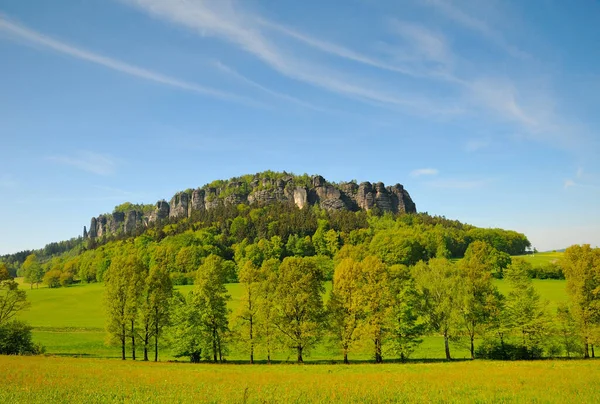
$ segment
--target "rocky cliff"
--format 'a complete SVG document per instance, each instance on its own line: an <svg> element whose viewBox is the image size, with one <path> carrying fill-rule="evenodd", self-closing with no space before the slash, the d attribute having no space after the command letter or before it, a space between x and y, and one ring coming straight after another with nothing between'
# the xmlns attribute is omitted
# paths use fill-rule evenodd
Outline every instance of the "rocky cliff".
<svg viewBox="0 0 600 404"><path fill-rule="evenodd" d="M197 189L180 192L174 195L168 203L164 200L158 201L154 206L125 204L111 214L105 214L91 219L89 230L84 227L84 237L95 238L117 234L133 234L137 229L142 229L155 222L174 221L190 217L195 213L225 205L245 204L259 206L276 202L293 204L301 209L311 205L317 205L327 210L340 210L344 209L352 211L378 209L385 212L404 213L416 213L416 207L409 194L402 185L385 186L382 182L373 183L365 182L361 183L349 182L337 184L328 182L320 175L310 177L306 175L298 176L285 173L267 172L230 179L226 181L216 181Z"/></svg>

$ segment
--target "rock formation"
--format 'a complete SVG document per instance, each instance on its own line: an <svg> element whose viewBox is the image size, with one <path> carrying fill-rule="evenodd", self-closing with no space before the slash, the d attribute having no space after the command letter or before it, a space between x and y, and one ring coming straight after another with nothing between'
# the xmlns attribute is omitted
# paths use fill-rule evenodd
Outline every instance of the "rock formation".
<svg viewBox="0 0 600 404"><path fill-rule="evenodd" d="M373 184L366 182L359 184L352 182L337 184L327 182L321 175L311 177L267 172L233 179L226 181L219 181L217 187L212 184L204 187L175 194L168 203L164 200L159 201L154 205L134 205L128 204L126 209L116 210L111 214L104 214L92 219L88 230L84 226L84 238L99 238L110 235L130 235L154 222L175 221L191 217L197 212L213 209L220 206L244 204L262 206L278 202L292 204L301 209L313 205L318 205L325 210L370 210L376 208L383 212L404 213L416 213L416 207L409 194L401 184L386 187L381 181Z"/></svg>

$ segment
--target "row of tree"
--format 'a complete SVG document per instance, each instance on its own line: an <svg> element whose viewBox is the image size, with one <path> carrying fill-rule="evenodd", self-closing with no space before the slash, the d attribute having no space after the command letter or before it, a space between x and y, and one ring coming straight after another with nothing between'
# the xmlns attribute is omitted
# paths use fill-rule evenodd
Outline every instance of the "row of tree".
<svg viewBox="0 0 600 404"><path fill-rule="evenodd" d="M443 337L446 358L451 359L451 341L466 340L472 358L529 359L557 355L561 352L589 357L594 345L600 343L600 251L586 246L573 246L564 254L570 302L552 313L536 291L529 276L532 267L523 260L513 260L503 274L510 288L506 295L501 294L493 281L493 272L498 258L495 249L483 241L470 244L463 260L456 263L442 257L419 262L411 266L387 262L363 246L344 245L336 254L331 290L325 294L325 273L317 257L268 257L258 260L239 253L237 278L244 288L238 311L231 314L226 305L230 299L225 284L230 281L232 267L221 257L212 253L197 267L194 290L187 296L174 292L168 272L160 261L153 261L149 254L137 255L138 249L125 250L111 262L106 275L106 301L109 317L108 331L121 345L124 360L128 344L135 359L136 345L143 345L145 360L152 338L157 361L160 337L164 337L176 356L185 356L195 363L205 358L221 362L232 346L247 353L251 364L260 351L270 363L274 351L291 348L301 363L305 354L325 339L333 344L347 363L350 356L370 345L374 360L380 363L385 355L406 360L426 335L436 334Z"/></svg>

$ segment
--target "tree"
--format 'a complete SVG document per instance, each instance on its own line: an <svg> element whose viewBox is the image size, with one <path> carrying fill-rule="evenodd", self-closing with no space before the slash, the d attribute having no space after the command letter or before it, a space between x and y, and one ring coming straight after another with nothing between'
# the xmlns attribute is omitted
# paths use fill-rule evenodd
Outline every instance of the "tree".
<svg viewBox="0 0 600 404"><path fill-rule="evenodd" d="M287 339L290 346L296 350L298 363L303 363L303 352L314 345L320 339L323 330L324 310L322 296L324 289L322 282L322 275L314 262L310 259L297 257L289 257L284 259L279 268L279 273L275 296L277 316L275 323L277 327Z"/></svg>
<svg viewBox="0 0 600 404"><path fill-rule="evenodd" d="M12 280L6 280L0 281L0 326L14 317L17 313L30 307L30 303L26 299L26 292L18 288L18 283Z"/></svg>
<svg viewBox="0 0 600 404"><path fill-rule="evenodd" d="M566 249L561 263L567 282L567 289L572 305L572 313L579 325L580 333L584 347L584 358L590 358L590 345L593 353L593 342L596 330L600 325L600 249L596 248L593 249L587 244L582 246L574 245Z"/></svg>
<svg viewBox="0 0 600 404"><path fill-rule="evenodd" d="M344 358L344 363L349 364L348 355L355 342L359 339L356 331L359 326L363 310L360 287L360 283L362 276L362 269L360 263L350 258L345 258L336 266L333 281L333 285L327 307L330 320L330 327L333 333L335 339L339 342Z"/></svg>
<svg viewBox="0 0 600 404"><path fill-rule="evenodd" d="M388 332L388 350L395 355L399 356L402 361L406 360L414 350L422 341L421 337L425 330L426 324L420 320L419 304L421 297L416 289L414 280L407 266L400 265L394 265L389 268L391 281L390 290L390 302Z"/></svg>
<svg viewBox="0 0 600 404"><path fill-rule="evenodd" d="M23 271L26 282L30 283L30 289L33 285L35 283L39 289L39 283L41 283L44 275L44 271L35 254L30 254L25 260L23 264Z"/></svg>
<svg viewBox="0 0 600 404"><path fill-rule="evenodd" d="M421 309L427 320L429 327L443 336L444 340L446 360L451 360L450 348L449 345L450 337L457 334L460 324L461 284L457 275L456 269L450 261L444 258L433 258L428 263L420 262L412 269L419 293L423 296L423 306Z"/></svg>
<svg viewBox="0 0 600 404"><path fill-rule="evenodd" d="M5 263L1 262L0 263L0 282L3 281L12 279L9 272L8 267Z"/></svg>
<svg viewBox="0 0 600 404"><path fill-rule="evenodd" d="M463 285L460 308L460 313L462 317L465 330L469 339L470 347L471 359L475 359L475 352L474 341L476 336L484 334L485 328L491 321L494 316L498 316L500 307L499 303L501 298L499 292L493 283L492 275L493 265L489 260L490 247L485 242L474 242L468 248L464 258L458 266L458 273L462 280Z"/></svg>
<svg viewBox="0 0 600 404"><path fill-rule="evenodd" d="M196 304L194 304L194 292L191 291L187 299L179 292L175 292L170 302L171 311L170 315L172 320L168 335L171 347L175 357L188 357L192 363L199 363L202 355L202 349L204 345L203 337L204 333L202 321L202 316Z"/></svg>
<svg viewBox="0 0 600 404"><path fill-rule="evenodd" d="M572 353L580 352L581 354L578 324L576 319L573 314L572 307L565 303L560 303L557 308L557 314L556 316L559 334L567 356L570 358Z"/></svg>
<svg viewBox="0 0 600 404"><path fill-rule="evenodd" d="M127 337L131 338L132 346L132 358L135 359L135 343L137 312L139 305L140 290L139 290L143 272L143 264L136 255L126 250L121 254L113 258L105 277L105 291L104 296L105 308L107 312L107 330L112 338L118 341L121 345L122 359L126 358L125 352Z"/></svg>
<svg viewBox="0 0 600 404"><path fill-rule="evenodd" d="M49 271L45 274L43 278L43 282L50 288L57 288L61 286L61 281L60 283L62 272L54 269Z"/></svg>
<svg viewBox="0 0 600 404"><path fill-rule="evenodd" d="M158 355L159 339L165 326L167 326L169 322L170 307L169 306L170 300L173 294L173 286L168 273L164 267L154 266L150 271L143 284L142 299L140 310L140 322L142 326L142 336L144 347L144 361L148 361L148 351L152 337L154 340L154 361L158 362Z"/></svg>
<svg viewBox="0 0 600 404"><path fill-rule="evenodd" d="M271 364L271 357L272 353L278 344L278 337L276 323L277 316L276 305L276 293L278 274L280 262L277 258L263 261L261 268L261 280L258 291L261 297L258 299L257 316L257 321L258 333L260 337L259 343L266 353L267 357L267 363Z"/></svg>
<svg viewBox="0 0 600 404"><path fill-rule="evenodd" d="M227 302L231 297L227 294L227 290L225 286L227 275L227 266L224 265L224 261L221 257L211 254L199 268L196 279L196 287L193 296L193 301L201 314L202 322L205 333L205 342L211 349L214 362L222 361L225 345L225 335L229 331L228 322L228 317L229 311L227 307Z"/></svg>
<svg viewBox="0 0 600 404"><path fill-rule="evenodd" d="M238 277L240 282L244 287L244 293L241 300L240 311L236 317L241 321L240 334L241 339L245 344L249 353L250 363L254 364L254 358L257 335L257 321L261 295L260 289L262 278L262 272L260 268L256 267L252 261L246 261L240 270Z"/></svg>
<svg viewBox="0 0 600 404"><path fill-rule="evenodd" d="M361 323L361 332L369 338L374 343L374 358L376 363L381 363L383 360L383 344L385 335L388 330L388 321L391 308L393 304L393 299L391 285L392 281L388 268L379 258L372 256L368 256L361 262L360 269L360 302L365 315Z"/></svg>
<svg viewBox="0 0 600 404"><path fill-rule="evenodd" d="M546 310L547 302L542 302L528 275L530 264L521 259L515 259L505 272L505 278L511 288L506 298L505 308L506 324L507 327L520 335L522 351L521 357L531 359L541 356L542 351L542 346L545 342L546 335L548 331L549 316Z"/></svg>

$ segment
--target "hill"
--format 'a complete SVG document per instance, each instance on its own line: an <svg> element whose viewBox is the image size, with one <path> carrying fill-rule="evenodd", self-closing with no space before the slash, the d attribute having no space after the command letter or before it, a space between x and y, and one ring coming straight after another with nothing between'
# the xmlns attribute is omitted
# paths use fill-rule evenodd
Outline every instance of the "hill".
<svg viewBox="0 0 600 404"><path fill-rule="evenodd" d="M164 200L159 201L154 205L137 205L125 203L116 207L112 214L104 214L91 219L89 231L84 227L84 238L96 239L108 235L128 234L132 235L154 223L168 220L175 221L193 217L201 212L224 206L236 206L240 204L262 206L278 202L291 204L301 208L317 205L326 210L348 210L352 211L377 209L383 212L402 213L416 213L416 206L409 194L401 184L386 187L382 182L375 183L365 182L358 184L353 181L338 184L329 182L319 175L310 176L306 174L299 176L291 174L267 171L260 173L232 178L228 180L217 180L196 189L191 189L175 194L168 203Z"/></svg>

